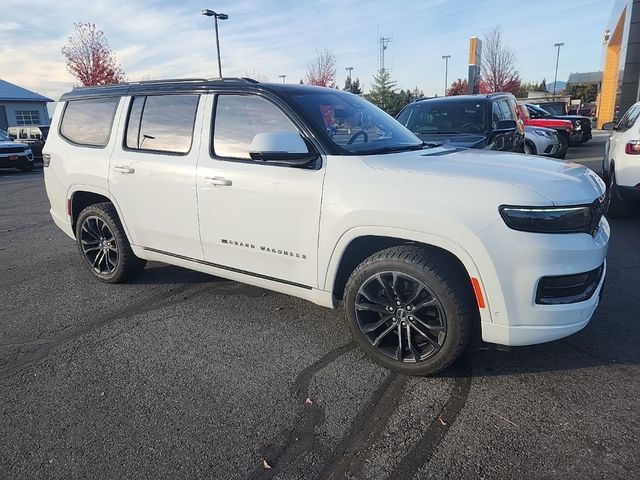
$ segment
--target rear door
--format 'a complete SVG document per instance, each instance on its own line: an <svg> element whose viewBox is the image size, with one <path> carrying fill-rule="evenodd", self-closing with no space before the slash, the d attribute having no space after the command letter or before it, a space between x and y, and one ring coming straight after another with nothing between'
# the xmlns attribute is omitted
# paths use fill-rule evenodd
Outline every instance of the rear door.
<svg viewBox="0 0 640 480"><path fill-rule="evenodd" d="M198 230L196 183L196 168L200 147L201 115L197 115L201 103L199 94L177 93L157 95L142 95L127 98L127 114L120 128L122 139L114 148L109 168L109 188L119 207L134 244L153 251L202 259L202 252Z"/></svg>

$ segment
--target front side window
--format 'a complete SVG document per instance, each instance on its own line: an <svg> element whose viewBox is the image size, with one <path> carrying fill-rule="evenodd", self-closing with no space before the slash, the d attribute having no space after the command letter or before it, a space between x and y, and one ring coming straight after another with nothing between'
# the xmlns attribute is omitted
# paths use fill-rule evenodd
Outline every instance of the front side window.
<svg viewBox="0 0 640 480"><path fill-rule="evenodd" d="M199 97L198 95L181 95L167 95L139 96L133 97L128 120L125 138L125 146L130 149L183 154L190 152L193 136L193 132Z"/></svg>
<svg viewBox="0 0 640 480"><path fill-rule="evenodd" d="M463 101L447 99L441 100L430 100L413 103L404 109L397 120L417 135L426 134L449 134L476 133L485 131L485 103L477 101Z"/></svg>
<svg viewBox="0 0 640 480"><path fill-rule="evenodd" d="M213 141L213 153L219 157L246 160L251 160L250 153L250 146L254 136L260 133L291 132L298 132L297 128L283 112L269 101L258 96L228 95L219 95L217 98L215 115Z"/></svg>
<svg viewBox="0 0 640 480"><path fill-rule="evenodd" d="M63 137L72 142L80 145L104 147L107 143L109 138L115 114L120 98L121 97L110 97L106 98L73 100L68 101L67 105L64 111L60 127L60 132Z"/></svg>

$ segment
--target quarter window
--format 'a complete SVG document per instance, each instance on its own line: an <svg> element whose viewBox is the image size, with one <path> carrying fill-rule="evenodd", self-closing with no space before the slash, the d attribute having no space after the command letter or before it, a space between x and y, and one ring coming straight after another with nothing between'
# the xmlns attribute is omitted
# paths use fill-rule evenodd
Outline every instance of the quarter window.
<svg viewBox="0 0 640 480"><path fill-rule="evenodd" d="M63 137L76 144L88 146L97 146L102 147L107 144L110 134L115 114L120 98L121 97L110 97L108 98L74 100L70 100L67 105L64 112L60 127L60 132Z"/></svg>
<svg viewBox="0 0 640 480"><path fill-rule="evenodd" d="M35 110L19 110L15 112L17 125L36 125L40 124L40 115L39 111Z"/></svg>
<svg viewBox="0 0 640 480"><path fill-rule="evenodd" d="M262 98L254 96L230 95L219 95L217 99L215 117L213 141L213 150L215 155L221 157L247 160L251 160L249 153L251 143L255 135L262 133L285 132L297 132L298 130L285 114L270 102Z"/></svg>
<svg viewBox="0 0 640 480"><path fill-rule="evenodd" d="M139 96L133 97L126 130L125 144L127 148L138 150L144 150L183 154L189 152L192 143L195 118L199 97L198 95L156 95L152 96Z"/></svg>

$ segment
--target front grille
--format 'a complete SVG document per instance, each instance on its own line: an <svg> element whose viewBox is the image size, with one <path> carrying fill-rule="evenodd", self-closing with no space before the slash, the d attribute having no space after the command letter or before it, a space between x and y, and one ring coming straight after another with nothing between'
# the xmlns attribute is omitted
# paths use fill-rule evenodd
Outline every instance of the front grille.
<svg viewBox="0 0 640 480"><path fill-rule="evenodd" d="M582 128L584 132L589 133L590 133L592 129L591 124L591 120L586 118L585 119L581 119L580 122Z"/></svg>
<svg viewBox="0 0 640 480"><path fill-rule="evenodd" d="M541 278L536 293L536 304L549 305L567 304L585 301L591 298L598 287L604 271L604 264L599 267L591 271L577 274L558 276L549 276Z"/></svg>
<svg viewBox="0 0 640 480"><path fill-rule="evenodd" d="M0 147L0 155L3 154L22 153L25 151L25 147L6 147L4 148Z"/></svg>

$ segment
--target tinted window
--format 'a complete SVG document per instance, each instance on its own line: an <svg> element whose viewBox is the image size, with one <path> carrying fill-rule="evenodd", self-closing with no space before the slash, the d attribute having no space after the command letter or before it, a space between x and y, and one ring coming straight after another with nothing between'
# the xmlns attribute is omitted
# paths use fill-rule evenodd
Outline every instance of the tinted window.
<svg viewBox="0 0 640 480"><path fill-rule="evenodd" d="M294 125L282 111L265 99L254 96L226 95L219 95L217 100L214 127L213 148L215 155L222 157L242 159L250 159L249 150L254 136L260 133L287 132L298 132Z"/></svg>
<svg viewBox="0 0 640 480"><path fill-rule="evenodd" d="M157 95L159 96L134 97L127 125L126 138L125 143L128 148L135 149L168 152L173 153L187 153L191 147L195 118L199 97L198 95Z"/></svg>
<svg viewBox="0 0 640 480"><path fill-rule="evenodd" d="M476 133L486 131L485 112L485 101L462 101L450 99L448 100L431 100L417 102L409 106L399 115L398 120L410 130L417 134L445 134Z"/></svg>
<svg viewBox="0 0 640 480"><path fill-rule="evenodd" d="M61 135L72 142L82 145L95 146L104 146L107 144L116 110L120 97L80 100L72 100L68 102L64 112L60 128Z"/></svg>

